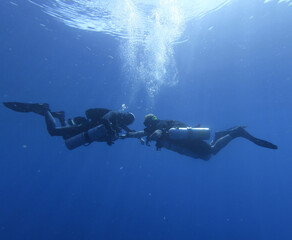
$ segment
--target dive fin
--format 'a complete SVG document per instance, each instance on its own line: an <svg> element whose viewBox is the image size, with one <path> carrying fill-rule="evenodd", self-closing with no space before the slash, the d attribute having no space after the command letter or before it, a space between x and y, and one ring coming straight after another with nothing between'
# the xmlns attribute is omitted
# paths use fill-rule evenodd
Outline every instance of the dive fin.
<svg viewBox="0 0 292 240"><path fill-rule="evenodd" d="M255 144L259 146L271 149L277 149L279 148L275 145L265 140L260 139L256 138L247 132L244 128L245 127L240 127L236 129L235 133L237 136L245 138L249 140Z"/></svg>
<svg viewBox="0 0 292 240"><path fill-rule="evenodd" d="M22 112L26 113L29 112L33 112L37 114L44 115L45 111L49 110L49 105L46 103L39 103L41 104L35 103L37 104L32 103L28 103L12 102L3 102L3 105L8 108L17 112Z"/></svg>
<svg viewBox="0 0 292 240"><path fill-rule="evenodd" d="M215 133L215 137L216 141L219 137L220 138L227 133L232 137L233 137L233 139L237 137L242 137L250 141L259 146L271 149L278 149L278 146L275 145L267 141L260 139L256 138L249 133L245 130L246 126L240 126L225 130L227 131L217 132Z"/></svg>
<svg viewBox="0 0 292 240"><path fill-rule="evenodd" d="M271 149L278 149L278 146L271 143L265 140L255 138L255 139L250 140L257 145L263 147Z"/></svg>

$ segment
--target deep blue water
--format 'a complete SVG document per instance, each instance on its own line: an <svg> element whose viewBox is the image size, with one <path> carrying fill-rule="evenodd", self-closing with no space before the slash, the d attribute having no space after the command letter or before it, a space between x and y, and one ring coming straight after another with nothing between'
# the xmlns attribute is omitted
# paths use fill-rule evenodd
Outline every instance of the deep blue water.
<svg viewBox="0 0 292 240"><path fill-rule="evenodd" d="M51 239L124 239L212 239L280 239L287 240L292 239L292 187L291 163L292 91L292 6L275 1L265 4L261 1L234 1L229 5L198 20L188 23L185 32L189 41L174 46L179 79L175 86L161 86L160 90L152 99L143 87L133 97L127 83L128 76L122 69L119 46L122 40L99 32L89 32L71 28L47 15L37 7L25 1L17 1L18 6L2 0L0 4L0 101L48 102L53 110L65 110L68 117L82 115L88 107L105 107L118 110L125 103L136 116L136 120L132 127L139 130L143 128L143 116L151 111L162 119L175 119L194 125L198 123L215 131L242 124L254 135L271 141L280 147L277 151L262 148L242 139L237 139L209 161L195 160L164 149L156 151L153 142L151 147L142 146L134 139L122 140L109 147L104 143L97 143L71 151L67 150L62 139L48 136L43 118L33 114L20 114L0 106L1 117L0 188L0 240ZM47 30L39 24L46 24Z"/></svg>

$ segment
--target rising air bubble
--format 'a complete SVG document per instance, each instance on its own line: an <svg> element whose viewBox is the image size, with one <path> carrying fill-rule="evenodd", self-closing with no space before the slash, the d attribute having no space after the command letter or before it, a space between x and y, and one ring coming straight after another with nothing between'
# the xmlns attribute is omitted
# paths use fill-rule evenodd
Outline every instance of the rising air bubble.
<svg viewBox="0 0 292 240"><path fill-rule="evenodd" d="M122 0L45 0L41 3L31 0L27 0L42 8L43 11L67 25L74 28L90 31L102 32L122 39L121 42L120 52L123 60L123 68L127 75L133 86L146 86L149 95L154 96L162 85L175 85L178 80L173 45L182 41L181 37L187 22L195 18L199 18L210 12L219 9L231 1L229 0Z"/></svg>

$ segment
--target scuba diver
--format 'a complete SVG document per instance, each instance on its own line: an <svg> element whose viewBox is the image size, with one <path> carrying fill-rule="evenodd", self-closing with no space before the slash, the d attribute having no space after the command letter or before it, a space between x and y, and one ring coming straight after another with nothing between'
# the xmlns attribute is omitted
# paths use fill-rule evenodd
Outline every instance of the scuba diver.
<svg viewBox="0 0 292 240"><path fill-rule="evenodd" d="M193 158L198 158L208 161L211 157L211 156L216 154L230 142L236 138L241 137L250 141L259 146L272 149L279 149L276 145L264 140L256 138L246 131L244 126L239 126L222 131L216 132L213 140L209 143L205 142L210 138L210 130L207 128L199 128L199 125L193 129L185 123L173 120L160 120L153 114L147 114L144 119L144 123L145 127L144 131L134 132L130 132L120 137L121 138L140 138L146 135L146 145L150 146L149 141L156 141L156 147L158 151L163 147L168 149Z"/></svg>
<svg viewBox="0 0 292 240"><path fill-rule="evenodd" d="M3 102L3 105L10 109L19 112L32 112L44 116L48 133L52 136L62 136L65 141L66 145L69 149L73 149L81 145L87 145L94 141L105 142L110 146L119 138L119 134L123 129L126 133L134 131L127 127L134 122L135 118L134 114L127 112L114 111L103 108L92 108L85 111L86 118L79 116L65 121L65 115L64 111L54 112L51 111L48 103L31 103L9 102ZM56 119L58 119L61 126L58 126Z"/></svg>

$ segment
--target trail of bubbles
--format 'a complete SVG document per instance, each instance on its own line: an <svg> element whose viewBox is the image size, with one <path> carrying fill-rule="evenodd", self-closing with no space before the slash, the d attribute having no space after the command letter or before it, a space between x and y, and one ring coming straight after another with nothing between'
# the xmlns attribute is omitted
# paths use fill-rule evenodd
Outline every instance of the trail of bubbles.
<svg viewBox="0 0 292 240"><path fill-rule="evenodd" d="M136 85L142 83L146 85L149 95L153 96L163 84L173 85L178 81L173 46L180 41L186 22L192 19L201 17L211 11L215 11L230 2L232 0L148 0L146 4L144 0L44 0L45 3L41 4L28 0L41 7L43 11L63 22L70 27L92 31L103 32L112 35L117 36L122 39L121 50L121 55L123 59L124 71L126 71Z"/></svg>
<svg viewBox="0 0 292 240"><path fill-rule="evenodd" d="M152 10L152 15L150 15L151 21L149 21L149 28L148 32L144 37L143 41L138 41L134 38L130 38L123 42L122 53L124 60L124 68L130 70L129 73L134 78L144 82L147 87L149 95L152 96L157 92L162 84L174 85L177 81L177 75L176 66L174 58L173 43L180 38L181 34L183 31L184 23L183 14L180 8L178 8L176 2L164 0L165 1L160 1L160 5ZM137 22L135 16L133 20L127 25L130 26L129 32L137 28L136 24Z"/></svg>

